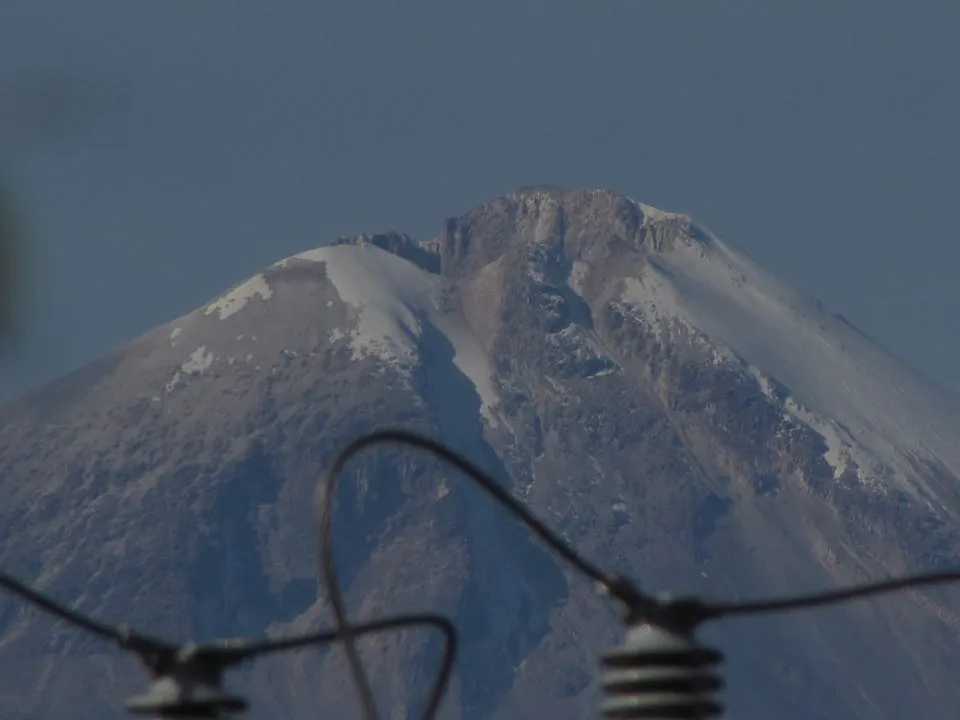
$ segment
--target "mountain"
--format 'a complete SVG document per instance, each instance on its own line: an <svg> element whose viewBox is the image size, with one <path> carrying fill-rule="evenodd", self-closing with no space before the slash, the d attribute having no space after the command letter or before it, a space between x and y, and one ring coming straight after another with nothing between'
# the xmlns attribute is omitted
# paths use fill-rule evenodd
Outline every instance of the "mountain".
<svg viewBox="0 0 960 720"><path fill-rule="evenodd" d="M342 444L375 427L403 426L443 440L488 470L585 555L636 579L647 589L736 598L807 591L957 563L960 502L960 402L811 298L787 286L686 216L662 212L608 191L529 188L498 198L446 222L439 238L421 242L397 232L346 239L282 260L184 317L149 332L120 351L0 409L0 567L93 614L180 639L291 633L330 622L325 592L317 583L313 502L318 478ZM338 495L335 550L354 619L432 608L450 614L462 631L462 652L444 718L596 718L598 654L623 636L615 610L455 472L425 456L392 448L368 453L352 463ZM727 653L727 718L953 718L960 703L957 593L939 588L821 610L708 626L702 638ZM122 701L145 679L132 659L15 604L0 603L0 717L118 718ZM357 717L358 707L341 650L327 649L268 659L229 677L253 699L253 718ZM417 717L440 645L426 633L412 632L362 641L384 718Z"/></svg>

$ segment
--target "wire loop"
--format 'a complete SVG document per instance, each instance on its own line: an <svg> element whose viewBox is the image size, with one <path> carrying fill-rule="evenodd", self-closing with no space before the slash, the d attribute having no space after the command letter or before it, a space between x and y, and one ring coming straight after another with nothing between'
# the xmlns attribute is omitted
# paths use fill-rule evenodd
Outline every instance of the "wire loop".
<svg viewBox="0 0 960 720"><path fill-rule="evenodd" d="M346 605L334 564L332 541L332 519L337 486L345 465L358 454L374 446L386 444L403 445L424 451L458 469L513 515L558 555L581 573L607 589L610 595L627 603L654 603L631 584L626 584L622 578L607 573L581 556L533 514L525 505L515 498L494 479L463 456L438 442L413 432L400 429L383 429L357 438L336 455L326 474L324 483L319 487L318 536L321 571L328 589L334 616L335 628L345 628L347 621ZM354 682L357 687L367 720L376 720L377 714L372 692L354 641L347 630L343 629L340 640L344 643ZM424 716L425 720L430 720L434 714L428 711Z"/></svg>

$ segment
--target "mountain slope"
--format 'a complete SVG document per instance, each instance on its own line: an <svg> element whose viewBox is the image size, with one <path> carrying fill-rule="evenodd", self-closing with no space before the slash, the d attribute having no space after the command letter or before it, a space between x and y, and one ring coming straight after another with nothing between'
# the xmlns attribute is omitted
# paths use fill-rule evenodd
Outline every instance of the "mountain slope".
<svg viewBox="0 0 960 720"><path fill-rule="evenodd" d="M349 239L279 262L203 307L140 338L121 352L0 410L0 566L94 612L178 637L278 633L315 626L329 616L323 592L316 587L311 505L317 476L341 444L374 426L403 425L443 439L488 469L582 551L654 588L741 597L800 590L955 563L960 454L949 441L960 429L960 403L809 298L783 284L684 216L663 213L606 191L531 188L498 198L446 223L441 237L424 243L396 233ZM339 496L336 551L355 618L430 607L452 614L465 635L461 662L446 717L593 717L597 652L620 638L616 616L585 582L568 574L482 495L431 459L390 449L359 458ZM706 633L729 653L729 717L857 717L952 716L960 697L952 677L960 667L955 595L933 591L826 611L724 626ZM137 676L115 653L6 604L0 607L0 715L86 717L113 713ZM256 699L252 717L314 717L318 709L349 718L357 708L339 650L265 661L239 679ZM386 717L411 717L421 707L437 641L414 633L363 643Z"/></svg>
<svg viewBox="0 0 960 720"><path fill-rule="evenodd" d="M960 450L953 441L955 428L960 427L960 406L954 398L870 340L838 316L768 275L743 255L714 237L702 234L657 258L640 278L628 278L625 297L645 310L648 321L681 318L715 344L728 348L754 368L783 385L794 402L790 406L798 416L822 432L830 449L829 460L839 476L853 455L859 460L861 480L872 479L864 462L881 463L898 486L911 492L937 494L915 478L911 460L941 463L954 475L960 473ZM938 488L949 499L951 490Z"/></svg>

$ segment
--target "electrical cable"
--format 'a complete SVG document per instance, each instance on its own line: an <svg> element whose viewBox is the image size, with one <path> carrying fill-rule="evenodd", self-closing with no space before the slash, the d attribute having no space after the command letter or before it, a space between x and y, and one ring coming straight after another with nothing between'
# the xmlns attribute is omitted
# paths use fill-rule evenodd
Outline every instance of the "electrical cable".
<svg viewBox="0 0 960 720"><path fill-rule="evenodd" d="M222 687L223 672L238 664L250 661L266 654L297 650L338 641L338 633L332 629L322 632L269 640L226 639L203 645L190 643L178 649L173 660L154 672L149 692L129 699L125 705L130 713L163 718L188 717L222 718L224 713L236 713L247 709L249 703L242 697L228 694ZM446 683L456 657L458 641L456 629L449 619L435 613L423 613L391 616L351 626L351 632L359 636L428 625L443 632L444 646L440 665L428 702L428 706L439 706L446 691Z"/></svg>
<svg viewBox="0 0 960 720"><path fill-rule="evenodd" d="M431 718L437 713L446 693L458 652L458 634L456 628L448 618L442 615L431 613L392 616L351 626L350 633L357 636L416 626L431 626L441 631L444 637L444 648L440 666L428 698L425 715ZM243 652L249 653L251 657L269 653L286 651L311 645L332 643L340 640L341 633L337 628L327 631L310 635L266 641L241 648Z"/></svg>
<svg viewBox="0 0 960 720"><path fill-rule="evenodd" d="M216 641L208 645L189 644L181 647L134 632L124 625L112 625L100 622L69 608L6 574L0 573L0 588L7 590L46 612L102 639L114 641L125 649L138 654L152 672L156 684L173 677L175 683L186 679L190 685L207 685L219 692L219 676L225 668L268 654L290 651L339 641L341 631L334 629L290 637L265 640L232 639ZM448 618L434 612L391 616L350 626L351 635L358 636L426 626L439 630L443 634L444 645L440 665L428 698L427 713L435 714L445 694L458 651L458 636L456 628ZM244 709L245 700L209 694L204 699L205 705L192 698L186 706L181 698L174 707L168 697L159 700L151 693L127 703L133 711L142 713L165 712L173 714L187 707L198 712L219 710L226 698L231 709ZM162 694L169 696L169 681Z"/></svg>
<svg viewBox="0 0 960 720"><path fill-rule="evenodd" d="M807 595L749 601L702 602L702 620L709 620L729 617L781 612L810 608L862 599L907 589L951 583L960 581L960 571L943 571L918 574Z"/></svg>
<svg viewBox="0 0 960 720"><path fill-rule="evenodd" d="M372 634L409 627L425 626L440 630L444 637L444 649L441 664L441 670L454 665L458 649L458 635L455 626L446 616L434 613L415 613L390 616L353 625L351 632L357 635ZM337 630L331 629L326 631L290 637L259 641L221 641L213 646L221 650L242 653L245 659L251 659L262 655L299 649L307 646L327 644L337 641Z"/></svg>
<svg viewBox="0 0 960 720"><path fill-rule="evenodd" d="M85 630L90 633L103 638L119 642L122 636L114 626L98 622L66 607L15 579L4 574L0 574L0 586L9 591L21 597L47 613Z"/></svg>
<svg viewBox="0 0 960 720"><path fill-rule="evenodd" d="M113 625L97 621L77 611L73 610L6 574L0 572L0 587L19 596L48 614L65 621L89 633L114 642L122 647L136 651L152 645L154 650L164 651L173 649L173 645L134 632L124 625Z"/></svg>
<svg viewBox="0 0 960 720"><path fill-rule="evenodd" d="M335 628L343 628L348 621L343 593L335 570L332 543L332 521L335 496L339 479L346 464L359 453L376 445L389 444L404 445L422 450L458 469L509 511L557 554L577 570L597 583L610 594L634 606L653 606L655 601L640 593L632 584L617 576L609 574L582 557L517 500L494 479L458 453L438 442L413 432L400 429L384 429L359 437L345 447L336 455L325 476L325 481L321 488L325 490L319 507L318 535L321 568L329 593L334 616ZM340 638L345 647L353 676L367 720L376 720L377 714L371 688L354 642L348 630L343 630ZM427 714L424 720L429 720L434 716Z"/></svg>

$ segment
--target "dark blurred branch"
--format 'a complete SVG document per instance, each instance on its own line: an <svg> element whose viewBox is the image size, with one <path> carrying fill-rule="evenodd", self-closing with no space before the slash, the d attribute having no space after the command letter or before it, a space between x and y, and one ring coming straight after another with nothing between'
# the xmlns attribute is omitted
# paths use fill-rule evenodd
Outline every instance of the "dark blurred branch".
<svg viewBox="0 0 960 720"><path fill-rule="evenodd" d="M20 254L18 224L11 197L6 186L0 180L0 349L5 349L9 343L13 328L17 297L20 289L19 284Z"/></svg>
<svg viewBox="0 0 960 720"><path fill-rule="evenodd" d="M16 194L16 165L48 144L76 139L77 133L117 116L123 106L124 92L97 68L34 67L14 68L0 68L0 354L10 349L15 339L14 334L23 311L25 262L27 258L26 218Z"/></svg>

